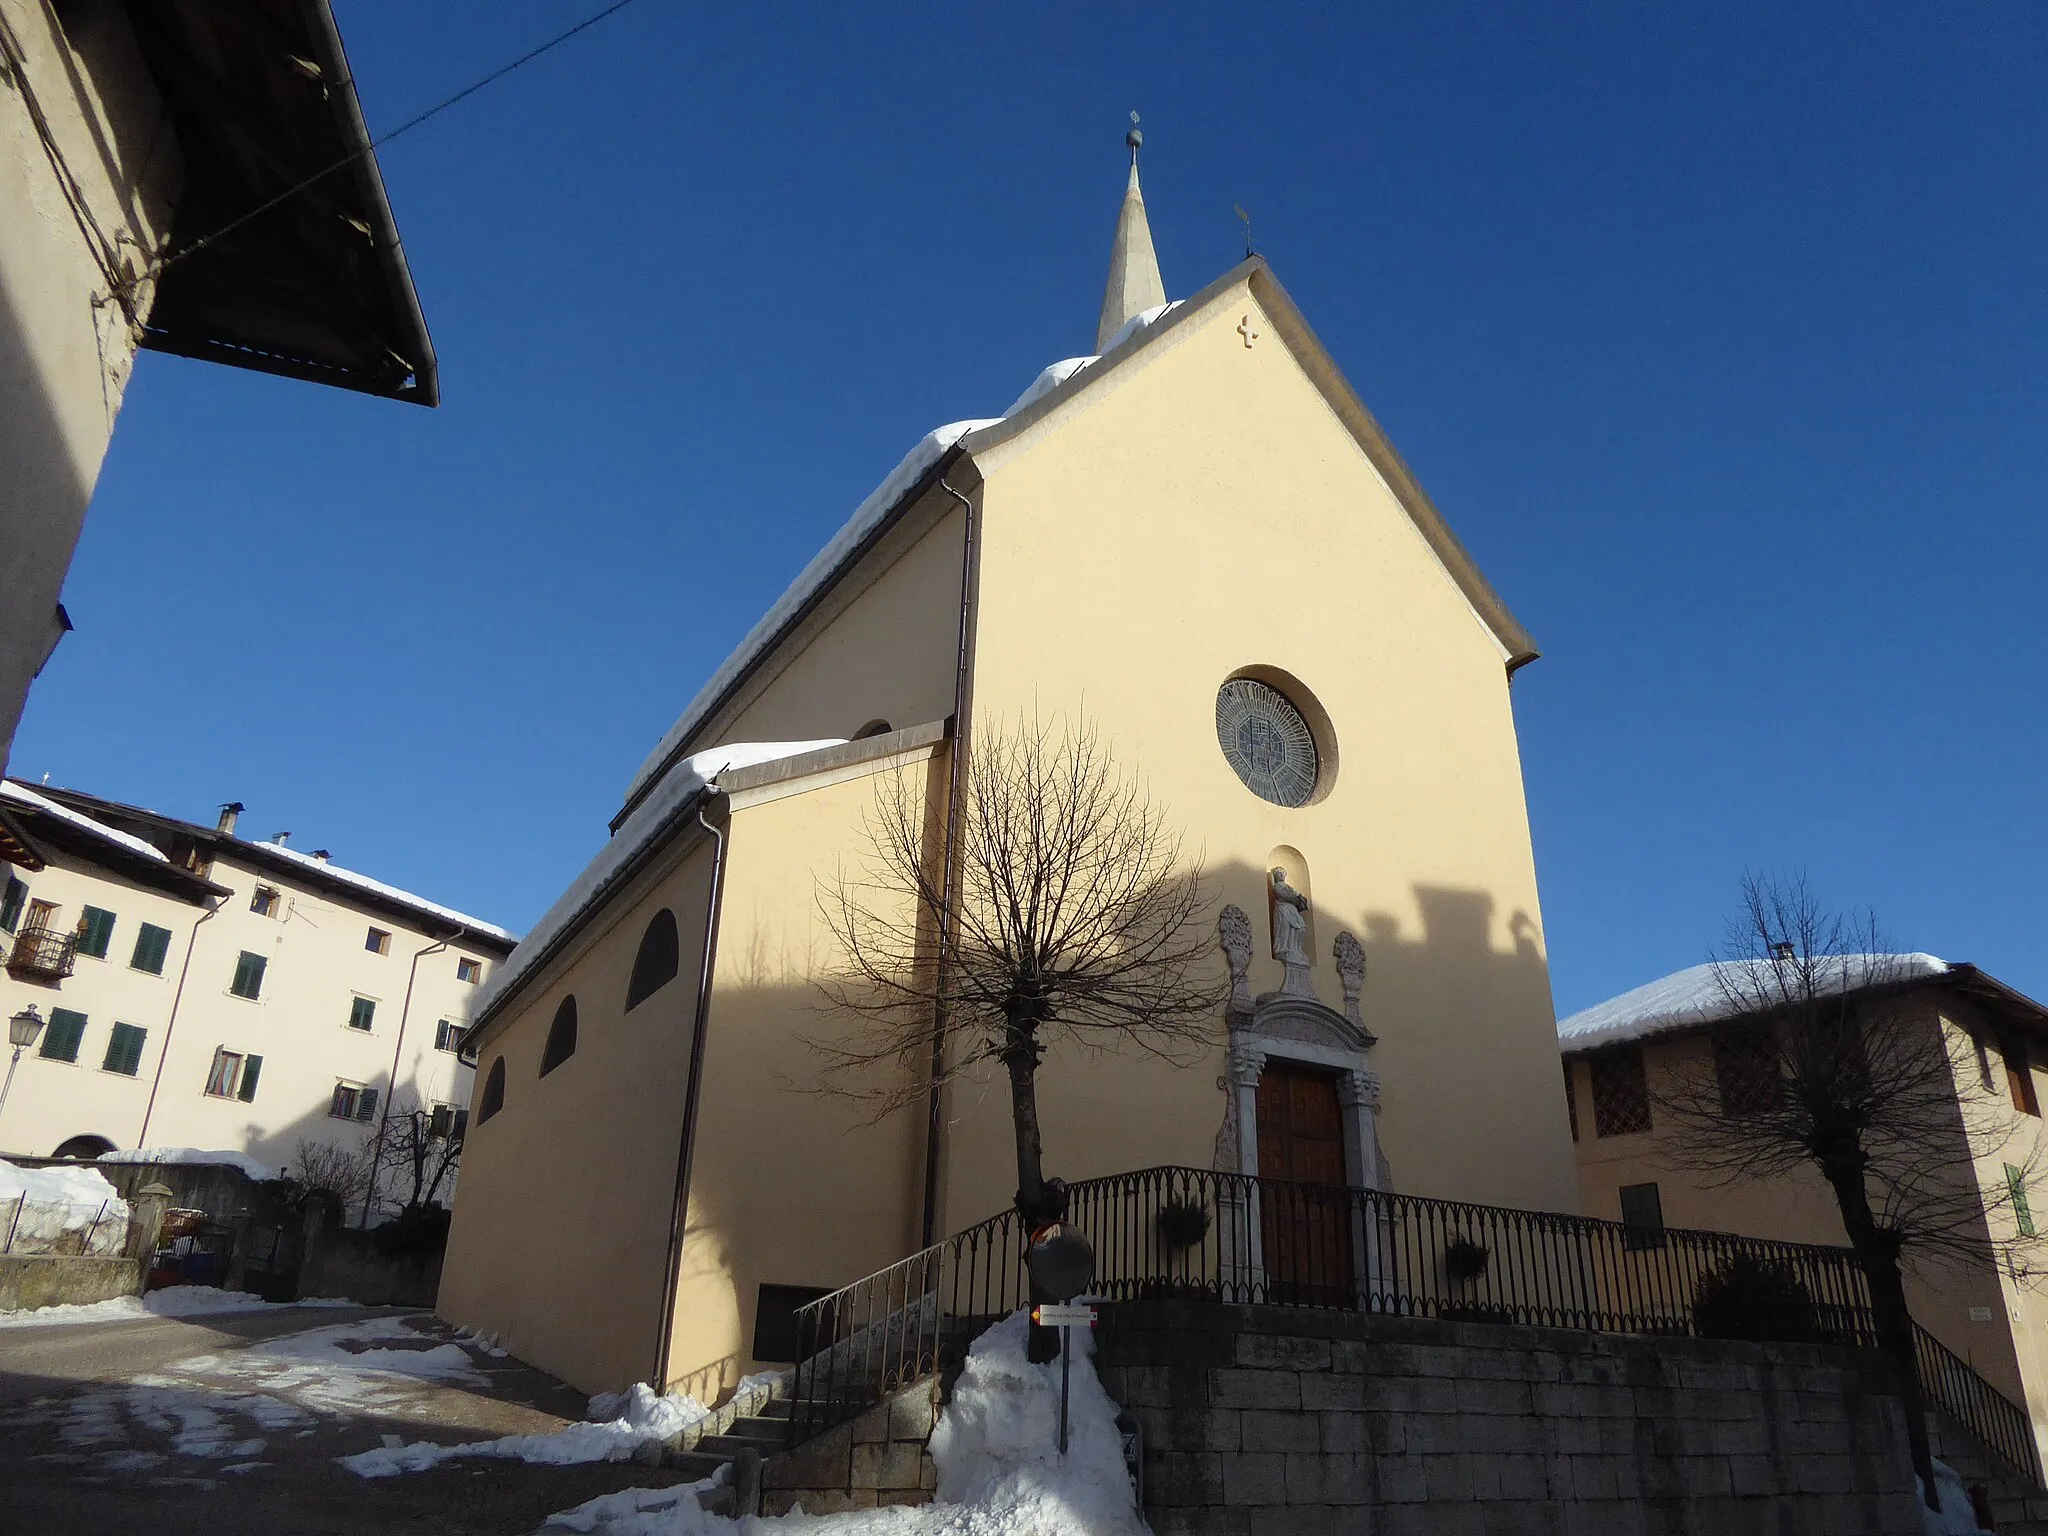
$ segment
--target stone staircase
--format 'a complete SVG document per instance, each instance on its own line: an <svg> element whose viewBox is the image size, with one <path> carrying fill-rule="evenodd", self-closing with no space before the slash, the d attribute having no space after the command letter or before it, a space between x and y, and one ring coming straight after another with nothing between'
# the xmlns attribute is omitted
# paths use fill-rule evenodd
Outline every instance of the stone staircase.
<svg viewBox="0 0 2048 1536"><path fill-rule="evenodd" d="M1992 1454L1970 1431L1938 1408L1927 1415L1933 1454L1956 1471L1966 1487L1982 1487L1989 1493L1995 1531L2001 1536L2048 1536L2048 1493L2036 1488Z"/></svg>
<svg viewBox="0 0 2048 1536"><path fill-rule="evenodd" d="M708 1418L686 1430L671 1444L657 1448L646 1458L682 1474L682 1480L695 1482L719 1477L718 1485L700 1492L699 1502L708 1512L726 1515L749 1514L759 1510L760 1465L785 1449L790 1412L785 1383L779 1380L746 1388Z"/></svg>

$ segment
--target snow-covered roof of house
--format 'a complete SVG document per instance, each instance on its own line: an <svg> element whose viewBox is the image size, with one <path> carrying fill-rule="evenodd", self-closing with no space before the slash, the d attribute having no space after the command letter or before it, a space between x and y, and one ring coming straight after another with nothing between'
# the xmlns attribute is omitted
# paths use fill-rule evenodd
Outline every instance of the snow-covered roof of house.
<svg viewBox="0 0 2048 1536"><path fill-rule="evenodd" d="M1754 959L1702 964L1683 969L1560 1020L1557 1027L1561 1046L1567 1051L1583 1051L1690 1029L1749 1013L1741 998L1768 994L1772 961ZM1834 993L1949 974L1955 967L1933 954L1915 952L1899 954L1858 954L1816 958L1813 983L1817 990Z"/></svg>
<svg viewBox="0 0 2048 1536"><path fill-rule="evenodd" d="M728 744L696 753L673 763L587 865L583 871L485 981L475 1001L472 1017L480 1024L495 1007L586 913L595 907L628 870L636 855L667 831L720 774L847 744L841 738L814 741Z"/></svg>
<svg viewBox="0 0 2048 1536"><path fill-rule="evenodd" d="M248 839L234 838L235 847L227 850L230 857L239 847L260 847L266 854L278 857L362 891L462 926L471 932L499 939L509 944L517 944L519 935L498 925L441 904L347 868L275 842L256 843Z"/></svg>
<svg viewBox="0 0 2048 1536"><path fill-rule="evenodd" d="M170 862L164 853L144 840L102 823L12 780L0 780L0 798L31 809L85 832L130 854L162 863Z"/></svg>

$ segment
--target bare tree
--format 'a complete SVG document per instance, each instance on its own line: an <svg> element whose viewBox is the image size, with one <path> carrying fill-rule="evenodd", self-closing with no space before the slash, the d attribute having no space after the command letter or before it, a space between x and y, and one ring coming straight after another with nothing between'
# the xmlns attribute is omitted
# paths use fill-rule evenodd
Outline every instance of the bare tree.
<svg viewBox="0 0 2048 1536"><path fill-rule="evenodd" d="M366 1134L354 1143L335 1143L303 1140L298 1143L295 1160L287 1172L303 1191L329 1194L344 1211L367 1194L370 1185L371 1169L370 1137Z"/></svg>
<svg viewBox="0 0 2048 1536"><path fill-rule="evenodd" d="M393 1104L386 1119L369 1140L374 1168L395 1175L395 1181L384 1184L383 1200L401 1212L419 1210L436 1204L443 1187L454 1177L460 1159L466 1128L466 1114L446 1106L426 1108L415 1099L404 1105Z"/></svg>
<svg viewBox="0 0 2048 1536"><path fill-rule="evenodd" d="M830 1006L858 1021L843 1037L810 1041L825 1059L828 1088L870 1102L878 1116L924 1101L933 1085L993 1063L1007 1073L1015 1135L1019 1210L1029 1224L1063 1214L1043 1172L1035 1074L1050 1044L1060 1037L1097 1048L1128 1044L1184 1065L1213 1039L1224 991L1204 973L1214 946L1198 922L1205 903L1198 872L1182 866L1180 839L1138 780L1124 773L1090 724L1077 721L1056 729L1038 721L984 731L973 743L948 872L944 807L909 774L886 777L863 827L868 853L859 871L840 870L821 891L821 907L837 939L844 966L819 983Z"/></svg>
<svg viewBox="0 0 2048 1536"><path fill-rule="evenodd" d="M1985 1189L1975 1166L2013 1138L2014 1123L1976 1090L1979 1043L1946 1030L1912 984L1928 973L1911 957L1893 953L1873 918L1824 911L1801 877L1784 882L1748 875L1722 960L1715 962L1713 1012L1723 1019L1709 1053L1679 1068L1656 1092L1656 1110L1678 1140L1688 1167L1723 1185L1819 1172L1834 1196L1851 1247L1867 1280L1879 1346L1892 1356L1905 1382L1912 1456L1930 1507L1938 1507L1915 1364L1914 1328L1904 1292L1904 1268L1913 1262L2003 1262L2019 1275L2031 1240L2009 1218L2016 1195L2011 1184Z"/></svg>

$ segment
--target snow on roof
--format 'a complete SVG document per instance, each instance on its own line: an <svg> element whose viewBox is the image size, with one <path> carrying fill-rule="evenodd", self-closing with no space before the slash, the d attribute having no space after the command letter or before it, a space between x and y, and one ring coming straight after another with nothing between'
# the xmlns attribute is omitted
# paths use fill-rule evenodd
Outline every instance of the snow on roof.
<svg viewBox="0 0 2048 1536"><path fill-rule="evenodd" d="M149 1147L101 1154L97 1161L110 1164L222 1165L237 1168L253 1181L265 1181L277 1177L277 1170L238 1150L183 1147Z"/></svg>
<svg viewBox="0 0 2048 1536"><path fill-rule="evenodd" d="M163 863L170 862L163 852L144 840L106 825L11 780L0 780L0 797L31 808L54 819L66 822L130 853Z"/></svg>
<svg viewBox="0 0 2048 1536"><path fill-rule="evenodd" d="M797 742L737 743L706 749L676 762L577 877L484 984L476 1001L472 1017L482 1020L563 933L600 900L632 858L666 827L672 816L722 773L846 744L842 738Z"/></svg>
<svg viewBox="0 0 2048 1536"><path fill-rule="evenodd" d="M1558 1021L1559 1042L1570 1051L1633 1041L1733 1017L1745 1011L1722 983L1723 973L1736 993L1770 988L1770 961L1757 959L1696 965L1671 974ZM1948 973L1949 964L1937 956L1917 952L1902 954L1856 954L1816 959L1815 985L1829 992L1846 991L1871 983L1915 979Z"/></svg>
<svg viewBox="0 0 2048 1536"><path fill-rule="evenodd" d="M928 433L857 508L835 536L803 570L694 697L636 771L625 793L628 804L659 776L670 754L699 727L731 686L769 646L793 616L833 579L860 545L888 515L912 486L964 437L1016 415L1135 336L1151 328L1180 305L1178 299L1145 311L1127 320L1101 355L1067 359L1046 368L1001 417L957 421Z"/></svg>
<svg viewBox="0 0 2048 1536"><path fill-rule="evenodd" d="M241 846L262 849L265 853L279 856L346 884L466 928L473 932L516 943L519 935L497 925L428 900L410 892L278 843L236 838L235 842Z"/></svg>

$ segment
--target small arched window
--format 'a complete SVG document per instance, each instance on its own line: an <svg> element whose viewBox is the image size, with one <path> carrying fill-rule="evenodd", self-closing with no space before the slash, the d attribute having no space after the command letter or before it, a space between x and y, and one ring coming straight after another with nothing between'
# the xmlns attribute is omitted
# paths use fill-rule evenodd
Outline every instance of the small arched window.
<svg viewBox="0 0 2048 1536"><path fill-rule="evenodd" d="M852 739L862 740L891 733L893 726L885 719L875 719L862 727Z"/></svg>
<svg viewBox="0 0 2048 1536"><path fill-rule="evenodd" d="M114 1143L102 1136L86 1134L71 1137L57 1146L52 1157L64 1159L94 1160L115 1149Z"/></svg>
<svg viewBox="0 0 2048 1536"><path fill-rule="evenodd" d="M552 1021L540 1062L539 1074L543 1078L575 1054L577 1042L577 1008L574 995L565 995L559 1005Z"/></svg>
<svg viewBox="0 0 2048 1536"><path fill-rule="evenodd" d="M656 913L643 933L631 973L625 1007L629 1011L675 977L679 967L679 943L677 925L672 911L665 908Z"/></svg>
<svg viewBox="0 0 2048 1536"><path fill-rule="evenodd" d="M506 1074L504 1058L500 1056L494 1060L488 1072L476 1114L476 1123L480 1125L488 1121L502 1109L504 1103Z"/></svg>

